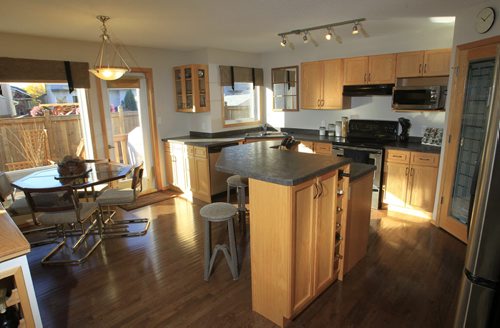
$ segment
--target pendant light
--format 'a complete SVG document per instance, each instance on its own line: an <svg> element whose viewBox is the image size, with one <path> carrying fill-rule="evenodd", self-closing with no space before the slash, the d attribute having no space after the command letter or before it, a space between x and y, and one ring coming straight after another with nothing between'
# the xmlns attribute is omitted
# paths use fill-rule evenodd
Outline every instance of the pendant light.
<svg viewBox="0 0 500 328"><path fill-rule="evenodd" d="M96 58L93 69L89 69L89 71L102 80L116 80L122 77L125 73L130 71L130 68L120 54L118 50L112 42L110 37L107 32L106 22L110 19L110 17L100 15L96 17L102 24L102 33L100 37L102 40L99 52ZM113 66L113 59L118 56L123 66Z"/></svg>

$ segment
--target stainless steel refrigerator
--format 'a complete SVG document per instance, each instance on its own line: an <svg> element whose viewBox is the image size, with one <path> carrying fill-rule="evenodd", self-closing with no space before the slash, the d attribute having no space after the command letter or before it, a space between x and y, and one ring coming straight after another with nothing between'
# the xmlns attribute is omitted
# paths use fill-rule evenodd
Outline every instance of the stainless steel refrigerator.
<svg viewBox="0 0 500 328"><path fill-rule="evenodd" d="M485 138L484 147L482 151L481 164L477 173L477 184L471 209L468 244L464 269L455 321L455 327L500 327L500 146L499 142L500 130L500 85L499 62L497 55L494 82L492 88L488 126Z"/></svg>

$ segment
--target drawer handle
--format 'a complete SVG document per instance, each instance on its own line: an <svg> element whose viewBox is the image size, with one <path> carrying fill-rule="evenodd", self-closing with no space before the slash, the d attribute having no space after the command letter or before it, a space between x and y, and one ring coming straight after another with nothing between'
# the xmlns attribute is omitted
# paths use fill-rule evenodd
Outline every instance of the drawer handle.
<svg viewBox="0 0 500 328"><path fill-rule="evenodd" d="M425 161L429 161L431 159L427 158L419 158L419 160Z"/></svg>
<svg viewBox="0 0 500 328"><path fill-rule="evenodd" d="M392 157L400 158L404 157L401 155L392 155Z"/></svg>

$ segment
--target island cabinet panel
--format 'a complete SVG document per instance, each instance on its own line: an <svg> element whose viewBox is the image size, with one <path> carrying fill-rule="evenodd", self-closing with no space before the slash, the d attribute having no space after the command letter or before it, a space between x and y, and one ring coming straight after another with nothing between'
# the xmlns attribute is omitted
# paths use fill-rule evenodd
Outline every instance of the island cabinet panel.
<svg viewBox="0 0 500 328"><path fill-rule="evenodd" d="M335 236L337 199L336 194L337 174L330 174L320 178L318 182L320 189L318 199L316 231L316 260L315 291L316 295L320 293L336 279L336 273L334 269L334 262L335 258L334 254L335 240Z"/></svg>
<svg viewBox="0 0 500 328"><path fill-rule="evenodd" d="M293 268L294 275L293 312L298 311L310 302L314 296L313 283L315 236L315 205L314 201L318 191L315 181L310 181L305 184L300 185L294 192L294 206L293 231L294 235Z"/></svg>
<svg viewBox="0 0 500 328"><path fill-rule="evenodd" d="M340 255L336 256L335 250L344 242L341 238L336 239L337 219L342 220L337 210L338 169L294 186L279 185L250 178L249 182L250 198L250 211L253 217L250 221L252 282L252 309L280 326L284 326L307 306L341 275L343 263ZM341 187L347 188L348 181L345 177ZM349 166L345 166L340 169L349 173ZM345 203L342 210L347 211L347 198Z"/></svg>

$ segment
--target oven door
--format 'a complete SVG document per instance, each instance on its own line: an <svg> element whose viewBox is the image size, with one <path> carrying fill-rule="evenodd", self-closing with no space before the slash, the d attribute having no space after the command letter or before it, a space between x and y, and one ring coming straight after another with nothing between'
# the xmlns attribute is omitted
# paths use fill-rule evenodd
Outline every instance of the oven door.
<svg viewBox="0 0 500 328"><path fill-rule="evenodd" d="M381 200L380 198L381 194L382 176L382 167L383 149L376 149L359 147L351 146L340 146L336 145L332 147L333 154L338 157L349 157L355 162L359 163L363 163L373 165L376 167L373 178L372 197L372 203L371 207L375 209L379 209Z"/></svg>

